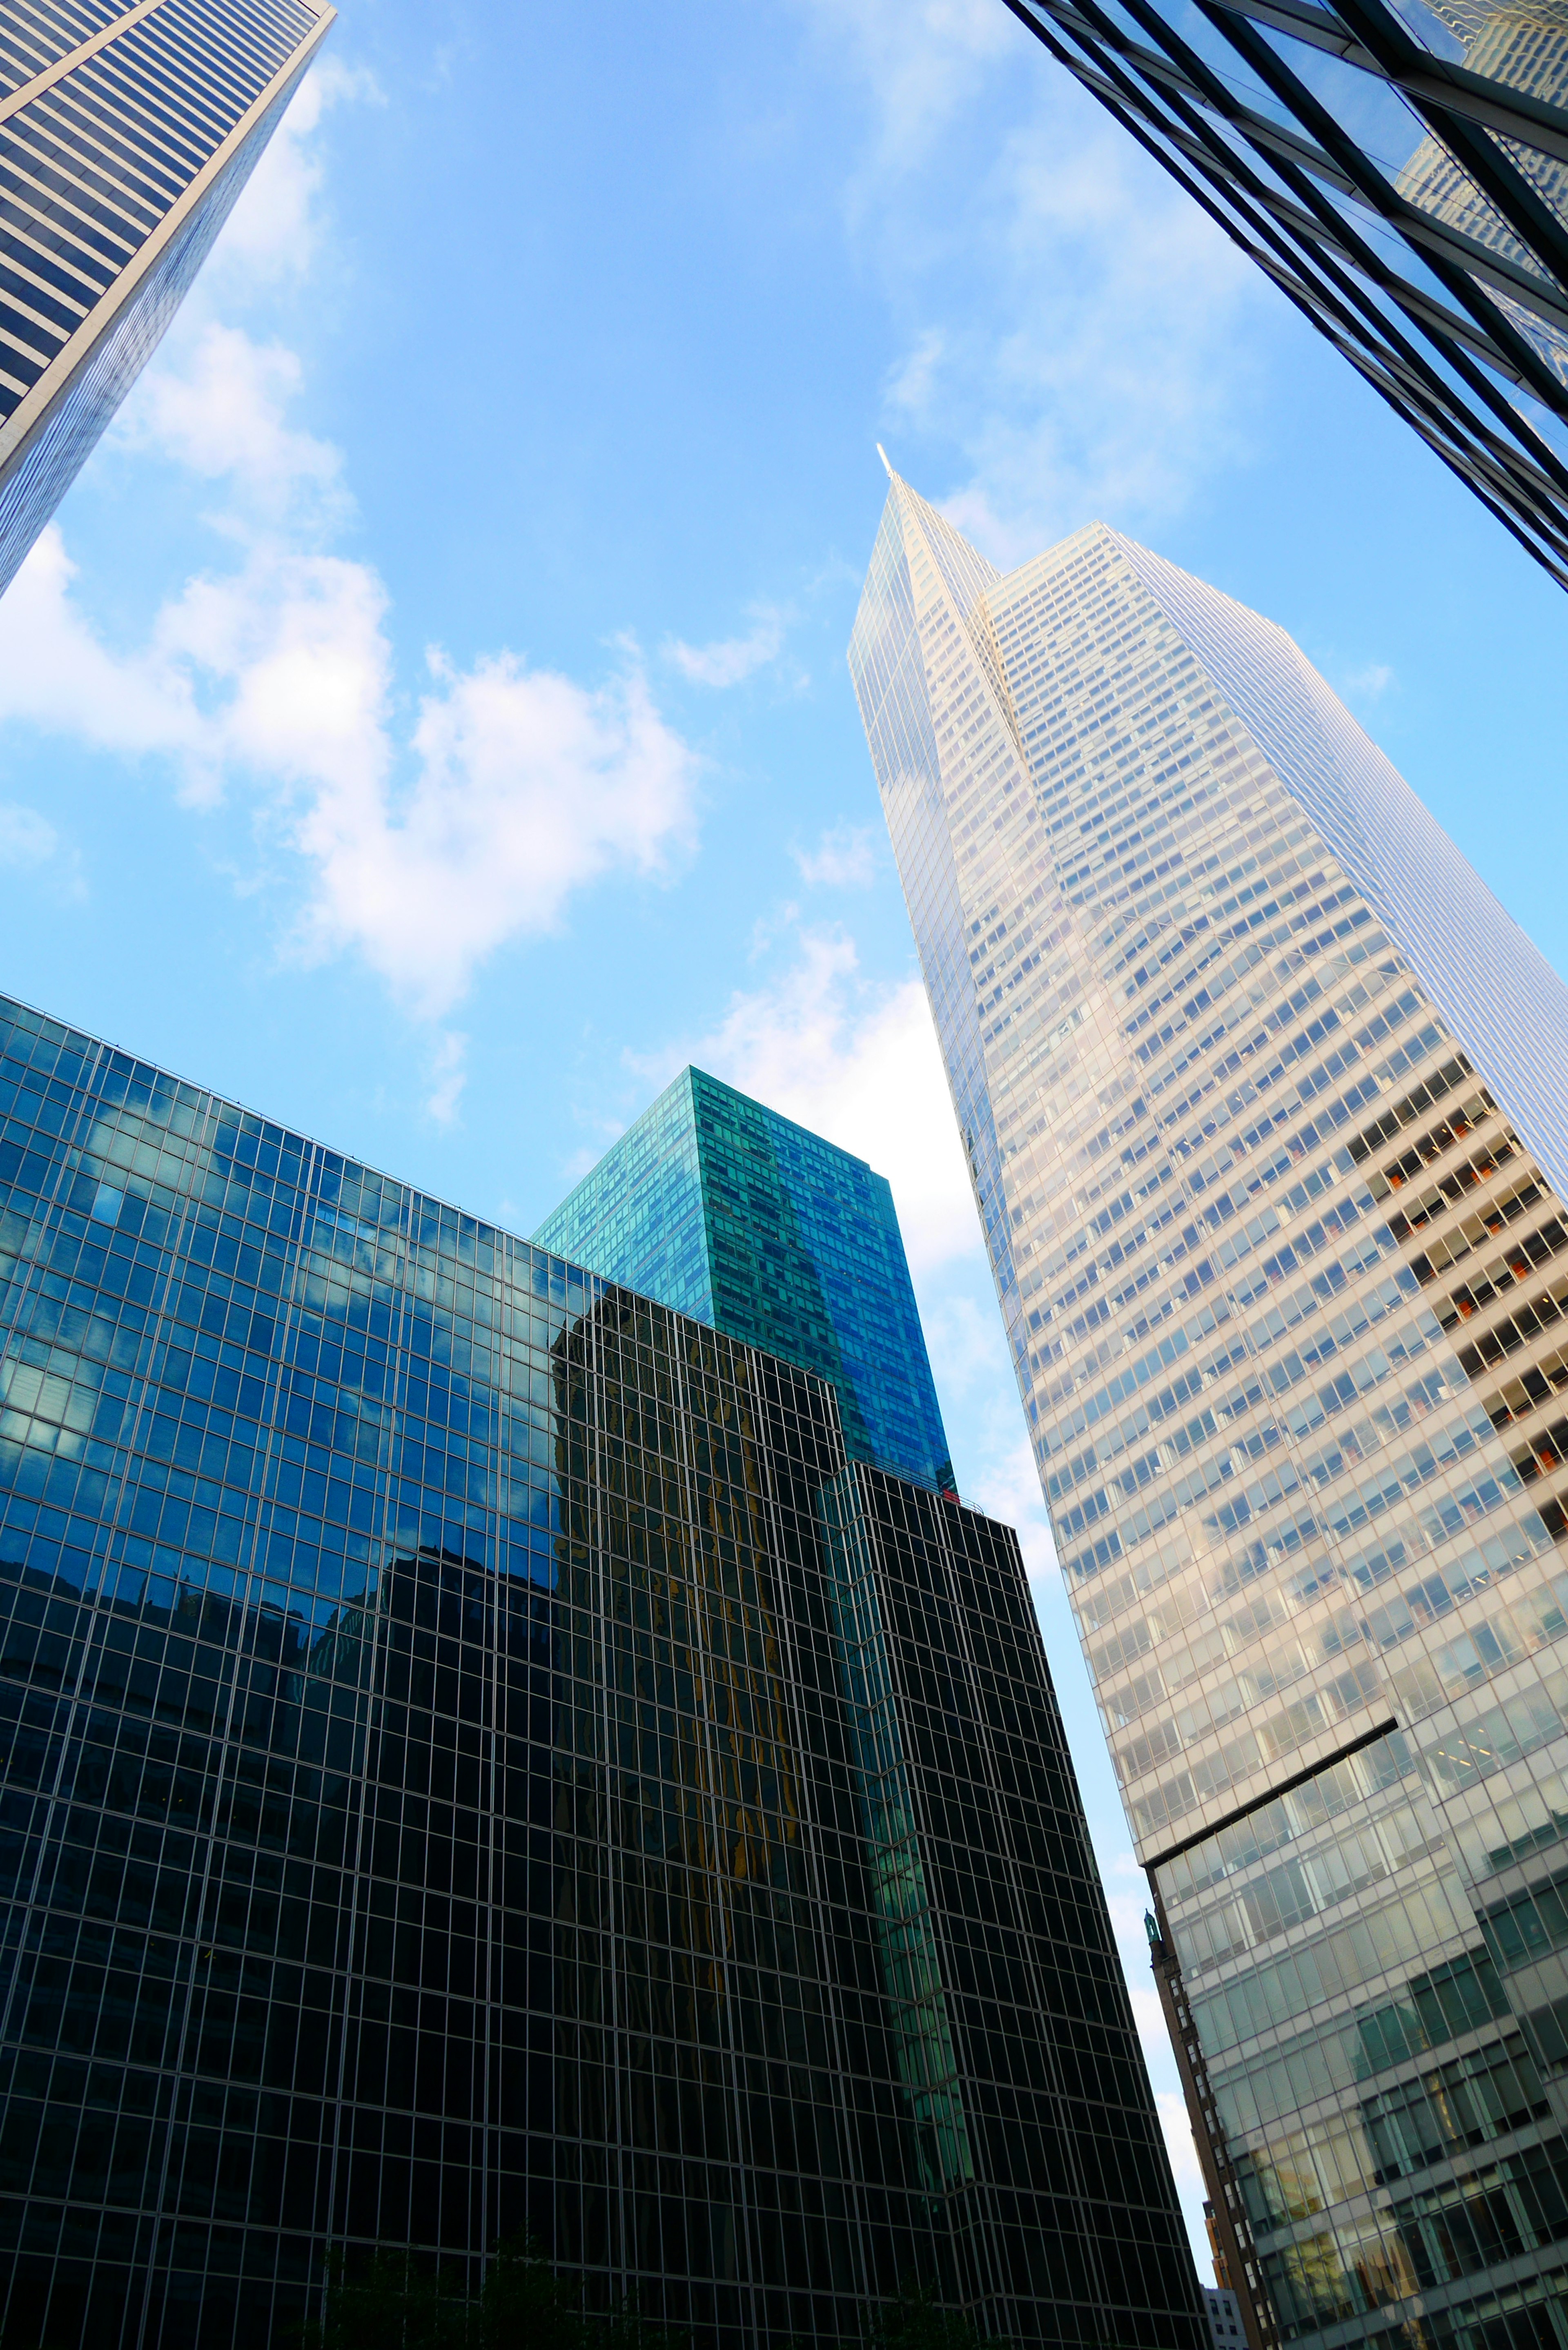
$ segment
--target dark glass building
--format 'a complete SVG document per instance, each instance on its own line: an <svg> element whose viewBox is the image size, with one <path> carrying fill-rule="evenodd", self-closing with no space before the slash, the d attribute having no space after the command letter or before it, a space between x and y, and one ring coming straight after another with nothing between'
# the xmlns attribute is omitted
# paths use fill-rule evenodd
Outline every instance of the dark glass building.
<svg viewBox="0 0 1568 2350"><path fill-rule="evenodd" d="M1563 0L1006 0L1015 14L1256 262L1561 584L1568 585L1568 8Z"/></svg>
<svg viewBox="0 0 1568 2350"><path fill-rule="evenodd" d="M874 2299L921 2276L1005 2341L1194 2350L1204 2338L1194 2278L1014 1536L959 1503L847 1457L835 1387L16 1004L0 1001L0 2324L14 2350L165 2350L282 2343L319 2285L328 2248L406 2247L476 2269L501 2238L528 2223L602 2304L628 2288L710 2350L856 2340Z"/></svg>
<svg viewBox="0 0 1568 2350"><path fill-rule="evenodd" d="M0 0L0 592L5 589L161 338L333 19L335 10L314 0Z"/></svg>
<svg viewBox="0 0 1568 2350"><path fill-rule="evenodd" d="M889 1185L863 1160L694 1067L688 1067L629 1128L534 1235L537 1244L832 1381L850 1455L944 1491L952 1486L950 1460Z"/></svg>

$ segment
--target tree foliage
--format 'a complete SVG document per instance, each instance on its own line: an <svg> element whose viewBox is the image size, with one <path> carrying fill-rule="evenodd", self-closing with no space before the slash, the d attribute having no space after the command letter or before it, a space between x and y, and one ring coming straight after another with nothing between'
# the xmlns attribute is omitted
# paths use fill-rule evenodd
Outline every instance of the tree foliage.
<svg viewBox="0 0 1568 2350"><path fill-rule="evenodd" d="M578 2292L556 2275L545 2257L527 2239L514 2239L500 2246L476 2296L453 2272L422 2268L408 2254L379 2253L364 2270L350 2273L340 2257L335 2258L328 2274L324 2314L296 2334L306 2350L689 2350L685 2338L646 2320L631 2302L603 2316L584 2312Z"/></svg>
<svg viewBox="0 0 1568 2350"><path fill-rule="evenodd" d="M516 2238L500 2247L476 2295L452 2272L421 2268L409 2254L380 2253L365 2268L350 2274L341 2258L335 2259L328 2276L324 2313L293 2335L305 2350L690 2350L689 2336L648 2320L629 2300L607 2315L584 2311L578 2290L557 2276L536 2245ZM981 2338L970 2318L944 2305L929 2288L915 2283L878 2308L862 2342L845 2350L1002 2350Z"/></svg>

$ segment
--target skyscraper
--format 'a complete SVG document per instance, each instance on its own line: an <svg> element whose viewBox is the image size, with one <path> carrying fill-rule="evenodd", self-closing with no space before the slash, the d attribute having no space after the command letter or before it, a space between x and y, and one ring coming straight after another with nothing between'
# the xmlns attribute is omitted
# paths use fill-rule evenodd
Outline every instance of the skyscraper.
<svg viewBox="0 0 1568 2350"><path fill-rule="evenodd" d="M834 1384L850 1456L942 1490L952 1485L950 1460L889 1185L862 1160L702 1072L690 1067L643 1113L536 1232L535 1243L763 1350L806 1367Z"/></svg>
<svg viewBox="0 0 1568 2350"><path fill-rule="evenodd" d="M164 333L336 13L315 0L0 0L0 593L5 588Z"/></svg>
<svg viewBox="0 0 1568 2350"><path fill-rule="evenodd" d="M1098 525L1003 577L895 476L855 629L850 662L932 1002L1057 1545L1150 1895L1155 1955L1233 2283L1261 2340L1448 2346L1568 2343L1568 991L1282 631Z"/></svg>
<svg viewBox="0 0 1568 2350"><path fill-rule="evenodd" d="M88 1037L0 999L0 2329L9 2350L275 2350L318 2292L329 2249L356 2262L377 2246L468 2271L527 2222L600 2308L628 2287L709 2350L861 2340L871 2303L917 2276L1012 2342L1199 2350L1197 2288L1014 1536L983 1516L847 1457L834 1387Z"/></svg>
<svg viewBox="0 0 1568 2350"><path fill-rule="evenodd" d="M1180 10L1159 0L1006 0L1012 12L1199 203L1559 581L1568 586L1568 8L1563 0L1207 0Z"/></svg>

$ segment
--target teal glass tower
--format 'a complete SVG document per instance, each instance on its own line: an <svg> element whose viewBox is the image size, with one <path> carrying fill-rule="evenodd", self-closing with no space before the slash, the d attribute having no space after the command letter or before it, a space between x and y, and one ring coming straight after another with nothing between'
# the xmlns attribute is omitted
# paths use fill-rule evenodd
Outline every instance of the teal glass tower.
<svg viewBox="0 0 1568 2350"><path fill-rule="evenodd" d="M688 1067L637 1120L537 1231L535 1243L742 1341L812 1370L835 1385L850 1455L943 1492L952 1489L951 1464L889 1184L864 1161L695 1067Z"/></svg>

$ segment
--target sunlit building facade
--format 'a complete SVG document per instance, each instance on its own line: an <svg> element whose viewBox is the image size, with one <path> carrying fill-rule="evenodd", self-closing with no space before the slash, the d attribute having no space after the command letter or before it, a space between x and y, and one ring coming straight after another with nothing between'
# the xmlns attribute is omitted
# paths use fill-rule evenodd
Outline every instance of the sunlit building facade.
<svg viewBox="0 0 1568 2350"><path fill-rule="evenodd" d="M948 1446L889 1185L864 1161L708 1074L689 1066L631 1125L533 1236L538 1244L759 1348L810 1369L834 1384L850 1456L944 1491L953 1483Z"/></svg>
<svg viewBox="0 0 1568 2350"><path fill-rule="evenodd" d="M311 0L0 0L0 592L4 591L163 335L333 19L334 9Z"/></svg>
<svg viewBox="0 0 1568 2350"><path fill-rule="evenodd" d="M1198 2289L1013 1534L952 1501L849 1458L832 1385L20 1005L0 999L0 2334L11 2350L278 2350L319 2301L329 2254L355 2268L379 2248L472 2282L498 2243L528 2227L600 2312L628 2293L706 2350L862 2341L875 2303L918 2278L997 2340L1200 2350Z"/></svg>
<svg viewBox="0 0 1568 2350"><path fill-rule="evenodd" d="M1568 1568L1563 1551L1568 1453L1568 992L1283 632L1099 525L1002 577L895 476L851 645L851 665L940 1034L1057 1545L1151 1898L1153 1953L1234 2288L1256 2341L1479 2347L1568 2343Z"/></svg>

